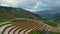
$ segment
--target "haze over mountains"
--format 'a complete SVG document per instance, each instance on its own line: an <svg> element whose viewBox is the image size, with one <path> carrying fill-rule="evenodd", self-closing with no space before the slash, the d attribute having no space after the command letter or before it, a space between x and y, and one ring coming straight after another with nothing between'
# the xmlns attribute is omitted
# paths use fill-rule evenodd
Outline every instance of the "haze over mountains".
<svg viewBox="0 0 60 34"><path fill-rule="evenodd" d="M56 7L55 9L49 10L40 11L36 11L35 13L41 16L46 19L54 19L55 14L60 14L60 7Z"/></svg>

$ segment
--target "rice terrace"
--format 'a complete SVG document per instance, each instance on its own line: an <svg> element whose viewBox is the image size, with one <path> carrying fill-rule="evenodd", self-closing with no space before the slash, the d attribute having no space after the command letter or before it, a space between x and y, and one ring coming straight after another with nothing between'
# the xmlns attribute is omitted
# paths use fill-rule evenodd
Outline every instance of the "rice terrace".
<svg viewBox="0 0 60 34"><path fill-rule="evenodd" d="M46 31L51 32L60 33L60 28L51 26L40 22L35 20L23 18L14 18L16 19L12 19L11 22L1 23L0 24L0 34L31 34L32 31L41 32L42 31Z"/></svg>
<svg viewBox="0 0 60 34"><path fill-rule="evenodd" d="M60 34L60 0L0 0L0 34Z"/></svg>

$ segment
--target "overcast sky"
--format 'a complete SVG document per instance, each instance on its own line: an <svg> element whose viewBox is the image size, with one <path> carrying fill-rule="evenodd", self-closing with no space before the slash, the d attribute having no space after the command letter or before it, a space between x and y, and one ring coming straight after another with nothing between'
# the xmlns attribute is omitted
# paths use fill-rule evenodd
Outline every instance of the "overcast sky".
<svg viewBox="0 0 60 34"><path fill-rule="evenodd" d="M28 10L35 11L48 10L50 10L56 7L60 7L60 0L0 0L0 5L3 6L16 7L20 7Z"/></svg>

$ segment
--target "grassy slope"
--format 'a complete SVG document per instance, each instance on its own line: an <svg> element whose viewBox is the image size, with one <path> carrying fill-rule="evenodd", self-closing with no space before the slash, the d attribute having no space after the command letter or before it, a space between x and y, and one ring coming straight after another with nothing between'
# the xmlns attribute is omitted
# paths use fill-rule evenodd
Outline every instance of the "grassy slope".
<svg viewBox="0 0 60 34"><path fill-rule="evenodd" d="M33 17L39 18L38 15L35 14L29 11L25 10L21 8L17 8L7 7L0 6L0 13L3 13L1 14L5 13L14 14L16 18L26 18L30 19L35 18ZM7 19L3 17L0 16L0 22L8 21L10 19Z"/></svg>
<svg viewBox="0 0 60 34"><path fill-rule="evenodd" d="M56 25L56 23L52 20L44 20L40 19L41 22L51 25ZM17 14L17 17L20 18L27 18L31 19L32 17L22 14ZM10 21L10 19L2 18L0 16L0 22ZM32 32L32 34L45 34L42 32ZM11 10L3 10L4 13L6 11L7 12ZM52 32L51 34L56 34Z"/></svg>
<svg viewBox="0 0 60 34"><path fill-rule="evenodd" d="M30 34L45 34L45 32L38 32L34 31ZM50 32L48 33L51 34L60 34L60 33Z"/></svg>
<svg viewBox="0 0 60 34"><path fill-rule="evenodd" d="M53 20L44 20L40 19L42 20L38 20L44 23L52 26L56 26L58 24Z"/></svg>
<svg viewBox="0 0 60 34"><path fill-rule="evenodd" d="M2 18L0 16L0 24L2 22L6 22L11 20L12 19Z"/></svg>

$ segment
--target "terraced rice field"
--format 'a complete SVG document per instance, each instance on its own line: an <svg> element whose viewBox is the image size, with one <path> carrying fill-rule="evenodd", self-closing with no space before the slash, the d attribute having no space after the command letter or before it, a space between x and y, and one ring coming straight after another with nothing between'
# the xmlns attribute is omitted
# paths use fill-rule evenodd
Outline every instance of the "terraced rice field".
<svg viewBox="0 0 60 34"><path fill-rule="evenodd" d="M60 33L60 28L55 27L47 25L47 24L42 23L35 20L28 19L22 18L18 19L13 19L10 23L8 22L4 23L0 23L0 34L31 34L32 31L39 31L37 32L44 31L52 32L56 32Z"/></svg>

